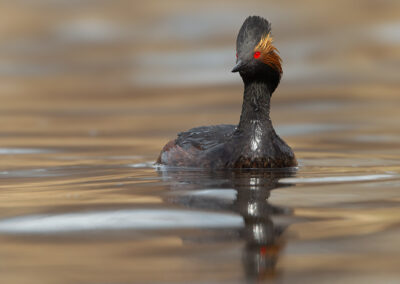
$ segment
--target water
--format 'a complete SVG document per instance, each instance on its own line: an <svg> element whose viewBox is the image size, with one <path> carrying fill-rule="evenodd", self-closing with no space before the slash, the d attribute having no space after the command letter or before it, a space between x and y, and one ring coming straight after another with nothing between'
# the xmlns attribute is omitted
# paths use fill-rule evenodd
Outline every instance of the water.
<svg viewBox="0 0 400 284"><path fill-rule="evenodd" d="M398 187L400 183L398 166L392 166L391 171L370 163L349 168L333 165L322 168L311 167L312 159L300 159L302 166L296 171L272 171L252 170L211 172L188 169L155 168L142 157L104 156L85 157L81 151L62 153L55 151L47 154L37 151L34 160L40 159L40 155L49 155L45 160L54 165L43 168L15 169L3 174L2 193L2 217L0 221L0 233L3 246L0 251L7 260L2 263L2 274L9 283L21 283L28 277L49 283L127 283L186 283L193 280L197 283L234 283L275 280L286 282L318 283L330 278L329 283L349 283L356 280L378 282L382 279L395 282L399 278L397 266L400 257L398 249L398 225L400 220ZM16 159L28 159L23 152Z"/></svg>
<svg viewBox="0 0 400 284"><path fill-rule="evenodd" d="M191 3L178 1L138 3L134 1L19 1L0 3L7 29L0 29L0 268L1 283L226 283L398 283L400 279L400 180L399 87L398 1L337 1L333 4L308 1L301 4L232 1L230 6L218 1ZM293 148L299 161L298 169L266 171L261 170L219 171L157 167L154 162L164 144L178 132L195 126L238 122L241 107L242 87L238 76L229 72L235 61L234 38L243 18L256 12L271 18L278 48L284 61L284 77L272 99L272 119L277 131Z"/></svg>

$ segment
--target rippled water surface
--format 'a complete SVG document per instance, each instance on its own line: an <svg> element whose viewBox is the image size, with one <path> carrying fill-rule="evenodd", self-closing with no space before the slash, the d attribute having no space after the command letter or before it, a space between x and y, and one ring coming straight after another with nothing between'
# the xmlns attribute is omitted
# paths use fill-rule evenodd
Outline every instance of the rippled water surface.
<svg viewBox="0 0 400 284"><path fill-rule="evenodd" d="M138 3L133 1L67 1L17 1L0 3L4 23L0 29L0 262L1 283L335 283L400 283L400 103L399 5L398 1L336 1L331 3L315 1L269 3L232 1L230 6L217 1L198 4L178 1ZM238 122L243 89L238 75L228 72L235 62L234 37L245 16L256 13L267 16L272 21L277 46L284 61L284 79L272 99L272 119L278 133L293 147L300 164L297 170L276 170L208 171L159 167L153 165L162 146L178 132L199 125Z"/></svg>

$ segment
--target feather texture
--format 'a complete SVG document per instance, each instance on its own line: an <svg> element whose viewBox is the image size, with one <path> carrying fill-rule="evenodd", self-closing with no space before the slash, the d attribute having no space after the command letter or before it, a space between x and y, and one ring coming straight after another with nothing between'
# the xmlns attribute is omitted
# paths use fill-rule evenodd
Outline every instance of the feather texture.
<svg viewBox="0 0 400 284"><path fill-rule="evenodd" d="M260 60L261 60L266 64L277 70L280 74L282 73L282 69L281 64L282 61L278 53L279 53L278 49L273 45L273 39L269 32L268 34L264 35L254 49L254 52L260 52L261 54Z"/></svg>

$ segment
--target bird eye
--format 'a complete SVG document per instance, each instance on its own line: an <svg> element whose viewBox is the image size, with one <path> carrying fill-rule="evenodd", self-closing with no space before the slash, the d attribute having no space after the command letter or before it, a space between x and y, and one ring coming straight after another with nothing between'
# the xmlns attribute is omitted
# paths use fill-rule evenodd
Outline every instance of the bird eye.
<svg viewBox="0 0 400 284"><path fill-rule="evenodd" d="M259 58L261 54L261 53L257 51L258 52L255 52L253 56L254 56L255 59Z"/></svg>

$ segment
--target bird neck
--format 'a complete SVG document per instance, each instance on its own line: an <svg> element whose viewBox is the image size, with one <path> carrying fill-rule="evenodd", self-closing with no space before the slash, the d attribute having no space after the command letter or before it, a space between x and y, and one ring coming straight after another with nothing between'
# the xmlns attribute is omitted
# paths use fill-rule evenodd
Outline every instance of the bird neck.
<svg viewBox="0 0 400 284"><path fill-rule="evenodd" d="M271 94L267 83L262 81L254 81L248 82L244 81L244 92L242 110L240 120L238 127L239 131L246 131L250 130L255 126L261 127L263 130L271 128L272 130L272 125L270 117L270 104Z"/></svg>

